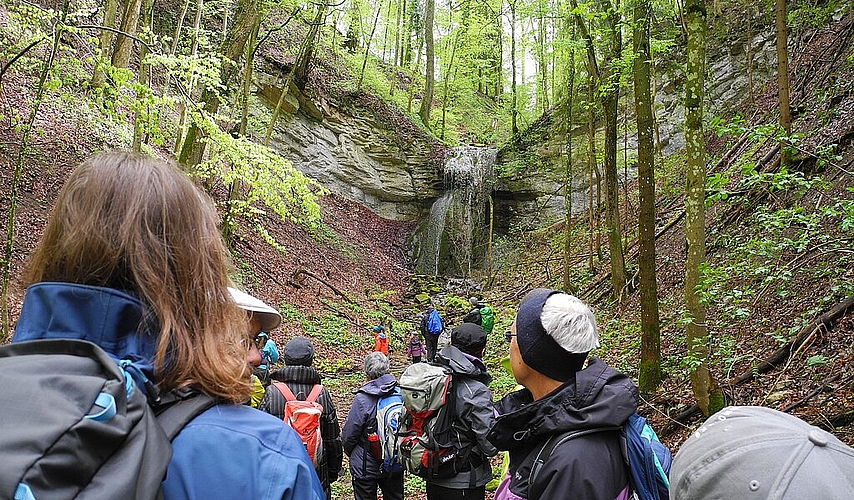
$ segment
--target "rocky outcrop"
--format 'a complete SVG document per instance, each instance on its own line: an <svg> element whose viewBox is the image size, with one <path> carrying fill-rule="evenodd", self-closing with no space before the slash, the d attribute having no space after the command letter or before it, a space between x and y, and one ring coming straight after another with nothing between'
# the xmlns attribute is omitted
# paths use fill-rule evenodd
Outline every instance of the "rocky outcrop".
<svg viewBox="0 0 854 500"><path fill-rule="evenodd" d="M379 215L394 220L416 220L427 210L442 188L440 170L432 160L437 143L426 133L419 139L401 142L398 132L379 120L372 109L362 108L354 103L332 103L323 98L310 99L301 93L295 86L291 86L282 107L269 144L292 162L297 169L317 181L327 189L366 206ZM259 97L264 106L254 112L259 119L268 122L281 93L280 83L274 77L261 73L256 78Z"/></svg>

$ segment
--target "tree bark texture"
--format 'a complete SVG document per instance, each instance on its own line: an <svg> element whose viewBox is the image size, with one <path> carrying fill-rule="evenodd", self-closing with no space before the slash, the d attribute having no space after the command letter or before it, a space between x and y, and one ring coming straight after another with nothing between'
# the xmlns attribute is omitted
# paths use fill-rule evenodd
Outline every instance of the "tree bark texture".
<svg viewBox="0 0 854 500"><path fill-rule="evenodd" d="M639 190L638 237L638 258L641 316L641 356L639 370L639 390L645 394L654 393L661 381L660 329L656 274L655 231L655 209L654 148L651 80L651 56L649 42L649 35L651 8L649 0L637 0L634 9L634 25L633 30L634 52L633 66L634 80L634 91L638 137L637 170Z"/></svg>
<svg viewBox="0 0 854 500"><path fill-rule="evenodd" d="M424 32L426 49L426 61L425 90L422 99L419 114L425 126L430 129L430 114L433 97L434 80L435 76L434 71L435 52L433 33L435 4L435 0L426 0L424 19Z"/></svg>
<svg viewBox="0 0 854 500"><path fill-rule="evenodd" d="M706 9L704 0L685 0L688 36L686 85L685 83L687 174L685 204L687 249L685 286L684 291L687 312L689 316L686 326L686 336L689 360L692 367L690 378L692 390L699 406L705 415L709 415L721 407L723 402L722 394L711 374L708 365L710 350L706 322L706 310L700 299L697 289L700 282L701 267L705 260L704 203L704 192L706 172L705 163L705 148L703 132L703 106L706 51Z"/></svg>

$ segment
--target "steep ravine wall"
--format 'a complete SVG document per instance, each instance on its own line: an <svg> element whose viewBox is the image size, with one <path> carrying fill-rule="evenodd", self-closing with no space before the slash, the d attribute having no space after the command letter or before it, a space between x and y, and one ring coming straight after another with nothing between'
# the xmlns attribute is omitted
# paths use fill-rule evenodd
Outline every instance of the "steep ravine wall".
<svg viewBox="0 0 854 500"><path fill-rule="evenodd" d="M309 99L292 87L271 135L270 145L293 163L296 168L331 191L364 205L379 215L394 220L417 221L441 193L441 173L431 158L439 144L425 133L421 139L401 141L396 132L376 118L372 110L350 103L333 103L323 99ZM273 76L260 72L255 78L262 107L254 112L267 121L281 94Z"/></svg>

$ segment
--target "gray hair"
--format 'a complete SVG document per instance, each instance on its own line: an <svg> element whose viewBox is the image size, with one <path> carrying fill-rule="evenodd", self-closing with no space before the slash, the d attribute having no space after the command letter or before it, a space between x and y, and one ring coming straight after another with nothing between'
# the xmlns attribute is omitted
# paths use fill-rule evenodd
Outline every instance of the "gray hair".
<svg viewBox="0 0 854 500"><path fill-rule="evenodd" d="M548 298L542 310L541 319L544 328L562 348L571 353L586 353L599 346L597 323L592 310L583 302L574 296L563 293L553 294Z"/></svg>
<svg viewBox="0 0 854 500"><path fill-rule="evenodd" d="M366 376L370 381L378 378L385 374L389 373L389 361L385 354L378 352L374 352L367 355L364 360L363 365L364 371Z"/></svg>

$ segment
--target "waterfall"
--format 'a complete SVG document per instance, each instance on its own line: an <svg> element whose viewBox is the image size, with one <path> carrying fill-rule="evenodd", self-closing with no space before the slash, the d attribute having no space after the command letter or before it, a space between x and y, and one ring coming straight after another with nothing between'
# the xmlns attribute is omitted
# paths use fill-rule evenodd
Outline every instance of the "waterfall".
<svg viewBox="0 0 854 500"><path fill-rule="evenodd" d="M458 274L469 277L476 262L485 252L484 244L488 234L487 203L492 183L492 170L497 154L496 148L465 146L454 148L450 151L444 165L444 177L445 193L432 204L426 227L421 229L420 250L416 264L416 271L427 274Z"/></svg>

